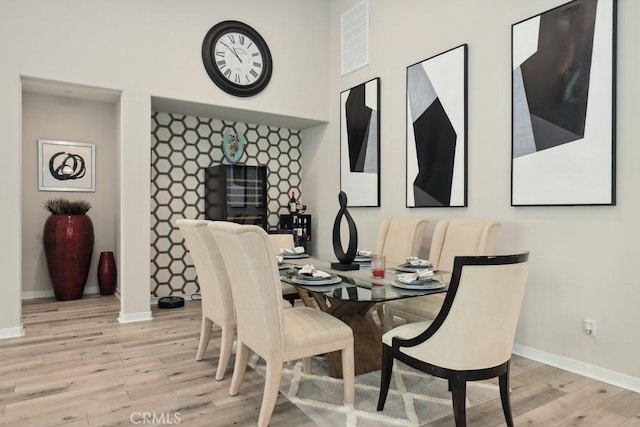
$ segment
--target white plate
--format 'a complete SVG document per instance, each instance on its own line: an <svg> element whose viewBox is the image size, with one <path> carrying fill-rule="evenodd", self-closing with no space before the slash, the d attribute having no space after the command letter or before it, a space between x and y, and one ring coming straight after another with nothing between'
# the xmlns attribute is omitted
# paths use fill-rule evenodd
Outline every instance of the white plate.
<svg viewBox="0 0 640 427"><path fill-rule="evenodd" d="M392 286L405 289L420 290L425 290L440 289L446 287L446 283L441 282L436 280L418 281L414 281L409 283L404 283L397 280L393 280Z"/></svg>
<svg viewBox="0 0 640 427"><path fill-rule="evenodd" d="M367 262L371 262L371 257L360 256L356 256L354 259L354 262L360 262L362 263Z"/></svg>
<svg viewBox="0 0 640 427"><path fill-rule="evenodd" d="M405 264L401 264L396 267L395 268L396 271L412 273L416 272L418 270L428 269L432 269L432 266L413 266Z"/></svg>
<svg viewBox="0 0 640 427"><path fill-rule="evenodd" d="M340 283L342 280L340 277L333 275L328 278L322 278L322 280L316 280L315 278L311 280L303 279L298 276L294 276L292 279L293 283L304 285L328 285Z"/></svg>
<svg viewBox="0 0 640 427"><path fill-rule="evenodd" d="M297 259L308 258L309 256L309 254L304 253L302 254L282 254L280 255L284 258L282 259Z"/></svg>
<svg viewBox="0 0 640 427"><path fill-rule="evenodd" d="M319 276L314 276L309 274L305 274L298 272L297 276L296 277L301 280L313 281L317 281L330 279L334 275L324 276L325 277Z"/></svg>

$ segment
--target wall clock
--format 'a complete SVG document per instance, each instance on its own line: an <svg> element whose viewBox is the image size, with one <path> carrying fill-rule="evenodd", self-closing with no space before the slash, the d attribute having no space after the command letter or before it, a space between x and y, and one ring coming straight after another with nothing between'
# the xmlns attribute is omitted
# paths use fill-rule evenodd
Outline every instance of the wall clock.
<svg viewBox="0 0 640 427"><path fill-rule="evenodd" d="M205 36L202 47L202 55L205 68L212 81L223 90L232 95L246 97L257 94L267 86L271 77L273 64L269 48L260 34L253 28L239 21L223 21L212 27Z"/></svg>

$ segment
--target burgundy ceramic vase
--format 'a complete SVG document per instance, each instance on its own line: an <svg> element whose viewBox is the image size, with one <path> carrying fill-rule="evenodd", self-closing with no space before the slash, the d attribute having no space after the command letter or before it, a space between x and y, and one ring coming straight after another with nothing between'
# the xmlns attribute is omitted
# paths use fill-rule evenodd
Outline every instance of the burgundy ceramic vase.
<svg viewBox="0 0 640 427"><path fill-rule="evenodd" d="M101 252L98 265L97 274L100 293L102 295L113 295L117 286L117 269L113 252Z"/></svg>
<svg viewBox="0 0 640 427"><path fill-rule="evenodd" d="M49 274L53 287L56 299L64 301L82 298L91 262L94 242L94 231L91 219L86 215L50 215L45 223L43 237L44 247Z"/></svg>

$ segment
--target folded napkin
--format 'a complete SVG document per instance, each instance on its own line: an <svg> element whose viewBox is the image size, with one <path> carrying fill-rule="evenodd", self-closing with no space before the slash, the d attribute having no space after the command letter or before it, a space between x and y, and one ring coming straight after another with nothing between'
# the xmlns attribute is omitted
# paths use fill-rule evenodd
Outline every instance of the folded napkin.
<svg viewBox="0 0 640 427"><path fill-rule="evenodd" d="M281 253L284 254L290 255L297 254L302 254L306 253L304 247L300 246L293 248L280 248Z"/></svg>
<svg viewBox="0 0 640 427"><path fill-rule="evenodd" d="M431 267L432 263L428 260L421 259L417 257L412 256L406 258L406 263L412 266L425 267Z"/></svg>
<svg viewBox="0 0 640 427"><path fill-rule="evenodd" d="M323 271L317 270L315 269L313 265L306 264L302 266L303 267L299 270L299 274L306 275L310 275L314 277L331 277L331 274L328 273Z"/></svg>
<svg viewBox="0 0 640 427"><path fill-rule="evenodd" d="M417 280L428 280L432 278L434 274L433 270L429 269L418 270L413 273L403 273L396 276L397 280L403 283L409 283L413 282Z"/></svg>
<svg viewBox="0 0 640 427"><path fill-rule="evenodd" d="M360 250L358 248L356 255L358 256L367 257L371 257L372 253L372 251Z"/></svg>

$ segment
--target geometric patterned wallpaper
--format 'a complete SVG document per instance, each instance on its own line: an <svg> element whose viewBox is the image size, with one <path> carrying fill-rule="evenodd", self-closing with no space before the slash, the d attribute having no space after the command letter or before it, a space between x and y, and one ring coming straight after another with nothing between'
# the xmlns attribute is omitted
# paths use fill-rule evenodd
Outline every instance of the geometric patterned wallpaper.
<svg viewBox="0 0 640 427"><path fill-rule="evenodd" d="M267 166L268 206L268 228L278 228L278 213L287 213L291 190L300 196L301 171L300 162L300 131L263 125L247 124L171 113L153 112L151 119L152 138L151 169L151 296L188 295L199 292L195 268L183 243L183 237L174 222L180 218L204 219L204 168L227 162L221 148L222 135L230 133L244 134L246 141L246 149L238 164Z"/></svg>

